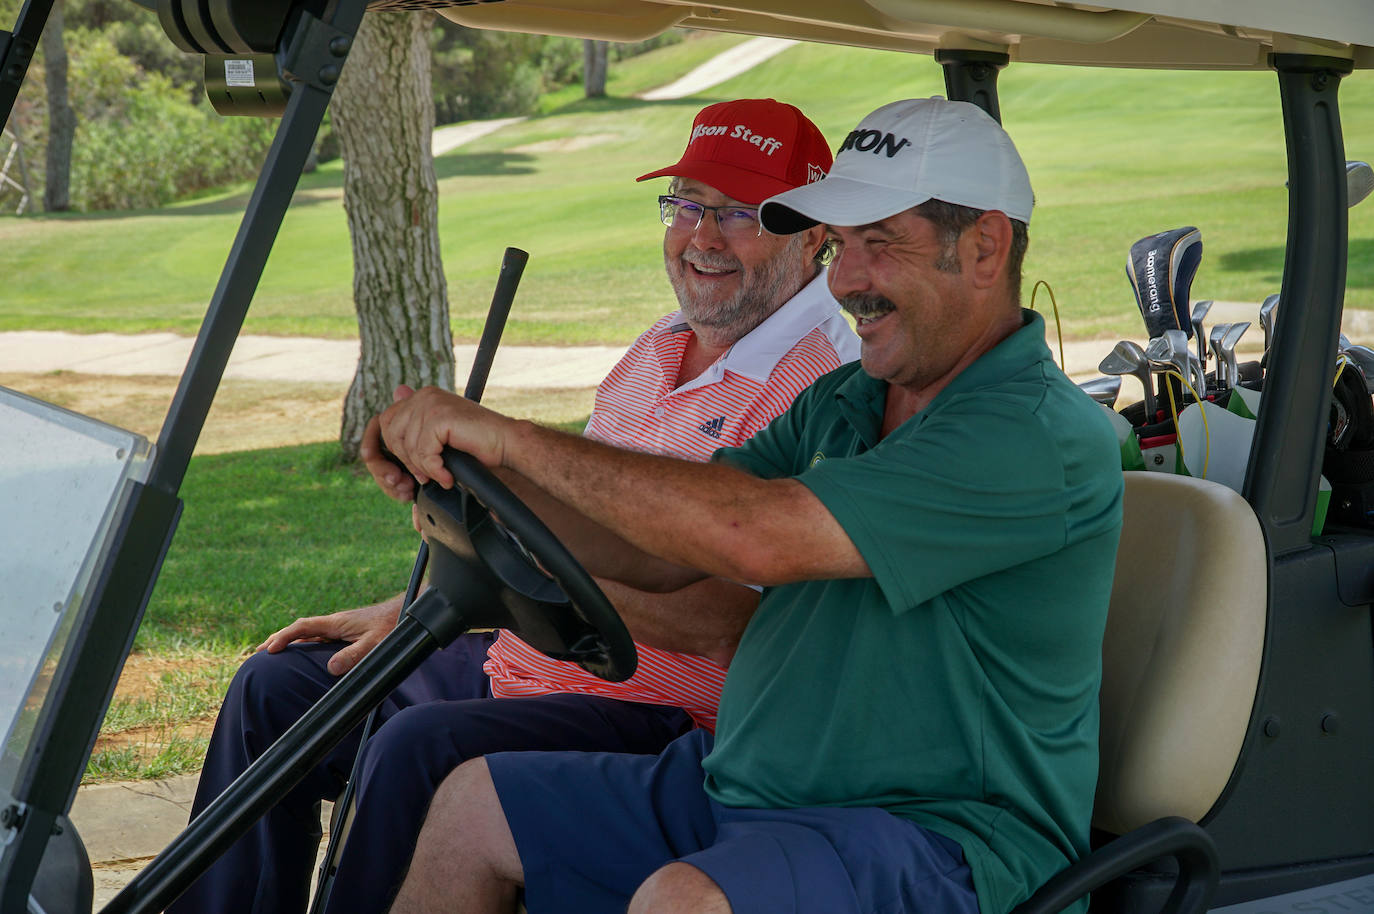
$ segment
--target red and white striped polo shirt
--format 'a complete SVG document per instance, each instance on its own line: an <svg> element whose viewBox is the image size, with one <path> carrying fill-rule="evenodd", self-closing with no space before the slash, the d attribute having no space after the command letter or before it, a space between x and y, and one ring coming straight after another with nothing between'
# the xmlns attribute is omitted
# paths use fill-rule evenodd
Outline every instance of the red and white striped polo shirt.
<svg viewBox="0 0 1374 914"><path fill-rule="evenodd" d="M858 357L860 344L829 293L823 272L695 379L679 387L674 386L691 329L678 311L665 317L646 330L598 387L594 409L585 432L588 437L623 447L705 461L717 448L740 444L778 415L816 378ZM504 630L489 650L486 665L494 696L509 697L564 693L581 693L684 708L699 726L713 731L725 671L707 658L636 645L639 653L636 673L624 683L611 683L591 675L573 663L553 660Z"/></svg>

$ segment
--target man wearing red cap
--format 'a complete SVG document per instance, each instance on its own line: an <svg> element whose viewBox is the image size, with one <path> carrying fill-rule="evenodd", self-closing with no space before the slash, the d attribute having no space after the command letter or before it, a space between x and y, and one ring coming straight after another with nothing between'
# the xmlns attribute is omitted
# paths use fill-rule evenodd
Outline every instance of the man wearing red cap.
<svg viewBox="0 0 1374 914"><path fill-rule="evenodd" d="M757 206L769 196L822 178L833 159L820 132L797 108L768 99L719 103L699 112L680 161L638 178L672 177L659 203L666 269L680 305L638 339L599 387L585 436L621 447L705 461L716 449L741 443L772 420L815 378L858 357L858 342L825 285L821 267L822 229L781 237L761 229ZM670 652L640 642L637 674L624 683L610 683L540 653L509 632L464 635L425 662L381 707L382 726L367 743L357 786L357 809L326 911L384 911L403 874L433 788L465 759L501 750L567 749L655 753L693 726L713 730L719 694L736 639L700 623L705 618L745 618L758 600L758 588L709 578L668 594L650 594L607 581L604 590L623 611L649 606L682 623L637 633L642 640L675 645ZM392 628L401 605L399 597L374 606L297 621L270 637L237 674L218 718L193 809L196 815ZM318 800L337 796L358 747L357 736L344 742L169 909L172 913L303 911L314 851ZM364 458L375 455L376 433L364 443Z"/></svg>
<svg viewBox="0 0 1374 914"><path fill-rule="evenodd" d="M728 914L1005 914L1087 849L1096 773L1101 647L1121 522L1122 479L1115 436L1100 410L1053 363L1039 315L1019 308L1021 272L1033 202L1028 173L1006 132L978 106L935 98L896 102L872 112L844 140L827 177L765 200L761 218L772 231L805 233L823 222L839 250L827 273L830 289L857 321L862 360L818 378L780 418L739 447L723 449L707 464L626 452L505 417L433 387L402 398L379 418L383 439L419 480L452 485L440 455L449 446L544 490L566 509L557 519L566 541L589 570L644 588L673 588L707 574L765 583L730 664L715 734L692 730L656 756L505 751L463 764L436 789L393 914L471 914L514 910L519 891L531 913ZM578 512L604 530L593 543L576 525ZM395 491L383 466L369 465L383 490ZM645 623L631 606L630 631Z"/></svg>

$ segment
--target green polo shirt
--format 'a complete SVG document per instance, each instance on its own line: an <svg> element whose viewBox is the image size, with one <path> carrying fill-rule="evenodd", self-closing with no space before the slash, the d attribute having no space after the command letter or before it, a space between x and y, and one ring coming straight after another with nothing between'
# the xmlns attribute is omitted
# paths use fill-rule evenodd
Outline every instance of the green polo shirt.
<svg viewBox="0 0 1374 914"><path fill-rule="evenodd" d="M1101 410L1066 378L1050 358L1040 316L1024 311L1024 326L959 374L924 410L879 441L886 387L851 363L817 380L786 412L742 447L721 450L716 457L762 477L795 477L816 495L844 529L873 572L872 578L802 582L768 589L741 640L724 685L714 750L705 760L707 792L726 805L744 807L877 806L943 834L964 847L984 914L1008 910L1086 849L1096 774L1101 644L1121 523L1122 477L1115 434Z"/></svg>

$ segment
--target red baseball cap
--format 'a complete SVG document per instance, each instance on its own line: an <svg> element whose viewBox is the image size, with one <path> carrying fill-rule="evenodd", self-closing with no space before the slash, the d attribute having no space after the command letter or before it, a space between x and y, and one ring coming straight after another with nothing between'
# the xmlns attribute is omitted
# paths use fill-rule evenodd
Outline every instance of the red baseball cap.
<svg viewBox="0 0 1374 914"><path fill-rule="evenodd" d="M774 195L824 178L834 157L818 128L796 107L770 99L747 99L714 104L703 109L694 121L685 152L676 164L639 176L638 181L661 176L680 176L700 181L742 203L756 205Z"/></svg>

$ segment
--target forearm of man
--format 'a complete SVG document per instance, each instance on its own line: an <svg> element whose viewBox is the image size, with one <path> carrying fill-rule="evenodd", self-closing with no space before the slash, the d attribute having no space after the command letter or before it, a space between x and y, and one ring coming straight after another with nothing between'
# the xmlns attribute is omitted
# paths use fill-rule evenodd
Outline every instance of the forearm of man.
<svg viewBox="0 0 1374 914"><path fill-rule="evenodd" d="M724 465L697 463L618 449L525 422L515 422L509 429L511 445L504 449L502 461L559 500L620 535L637 549L676 565L731 580L770 584L809 579L869 576L871 571L841 526L807 487L792 479L765 480ZM682 585L642 587L662 592ZM611 574L616 580L635 583L621 574Z"/></svg>
<svg viewBox="0 0 1374 914"><path fill-rule="evenodd" d="M759 602L759 594L752 588L718 578L708 578L667 593L650 593L607 580L598 581L637 642L661 649L704 656L727 669L740 638Z"/></svg>

